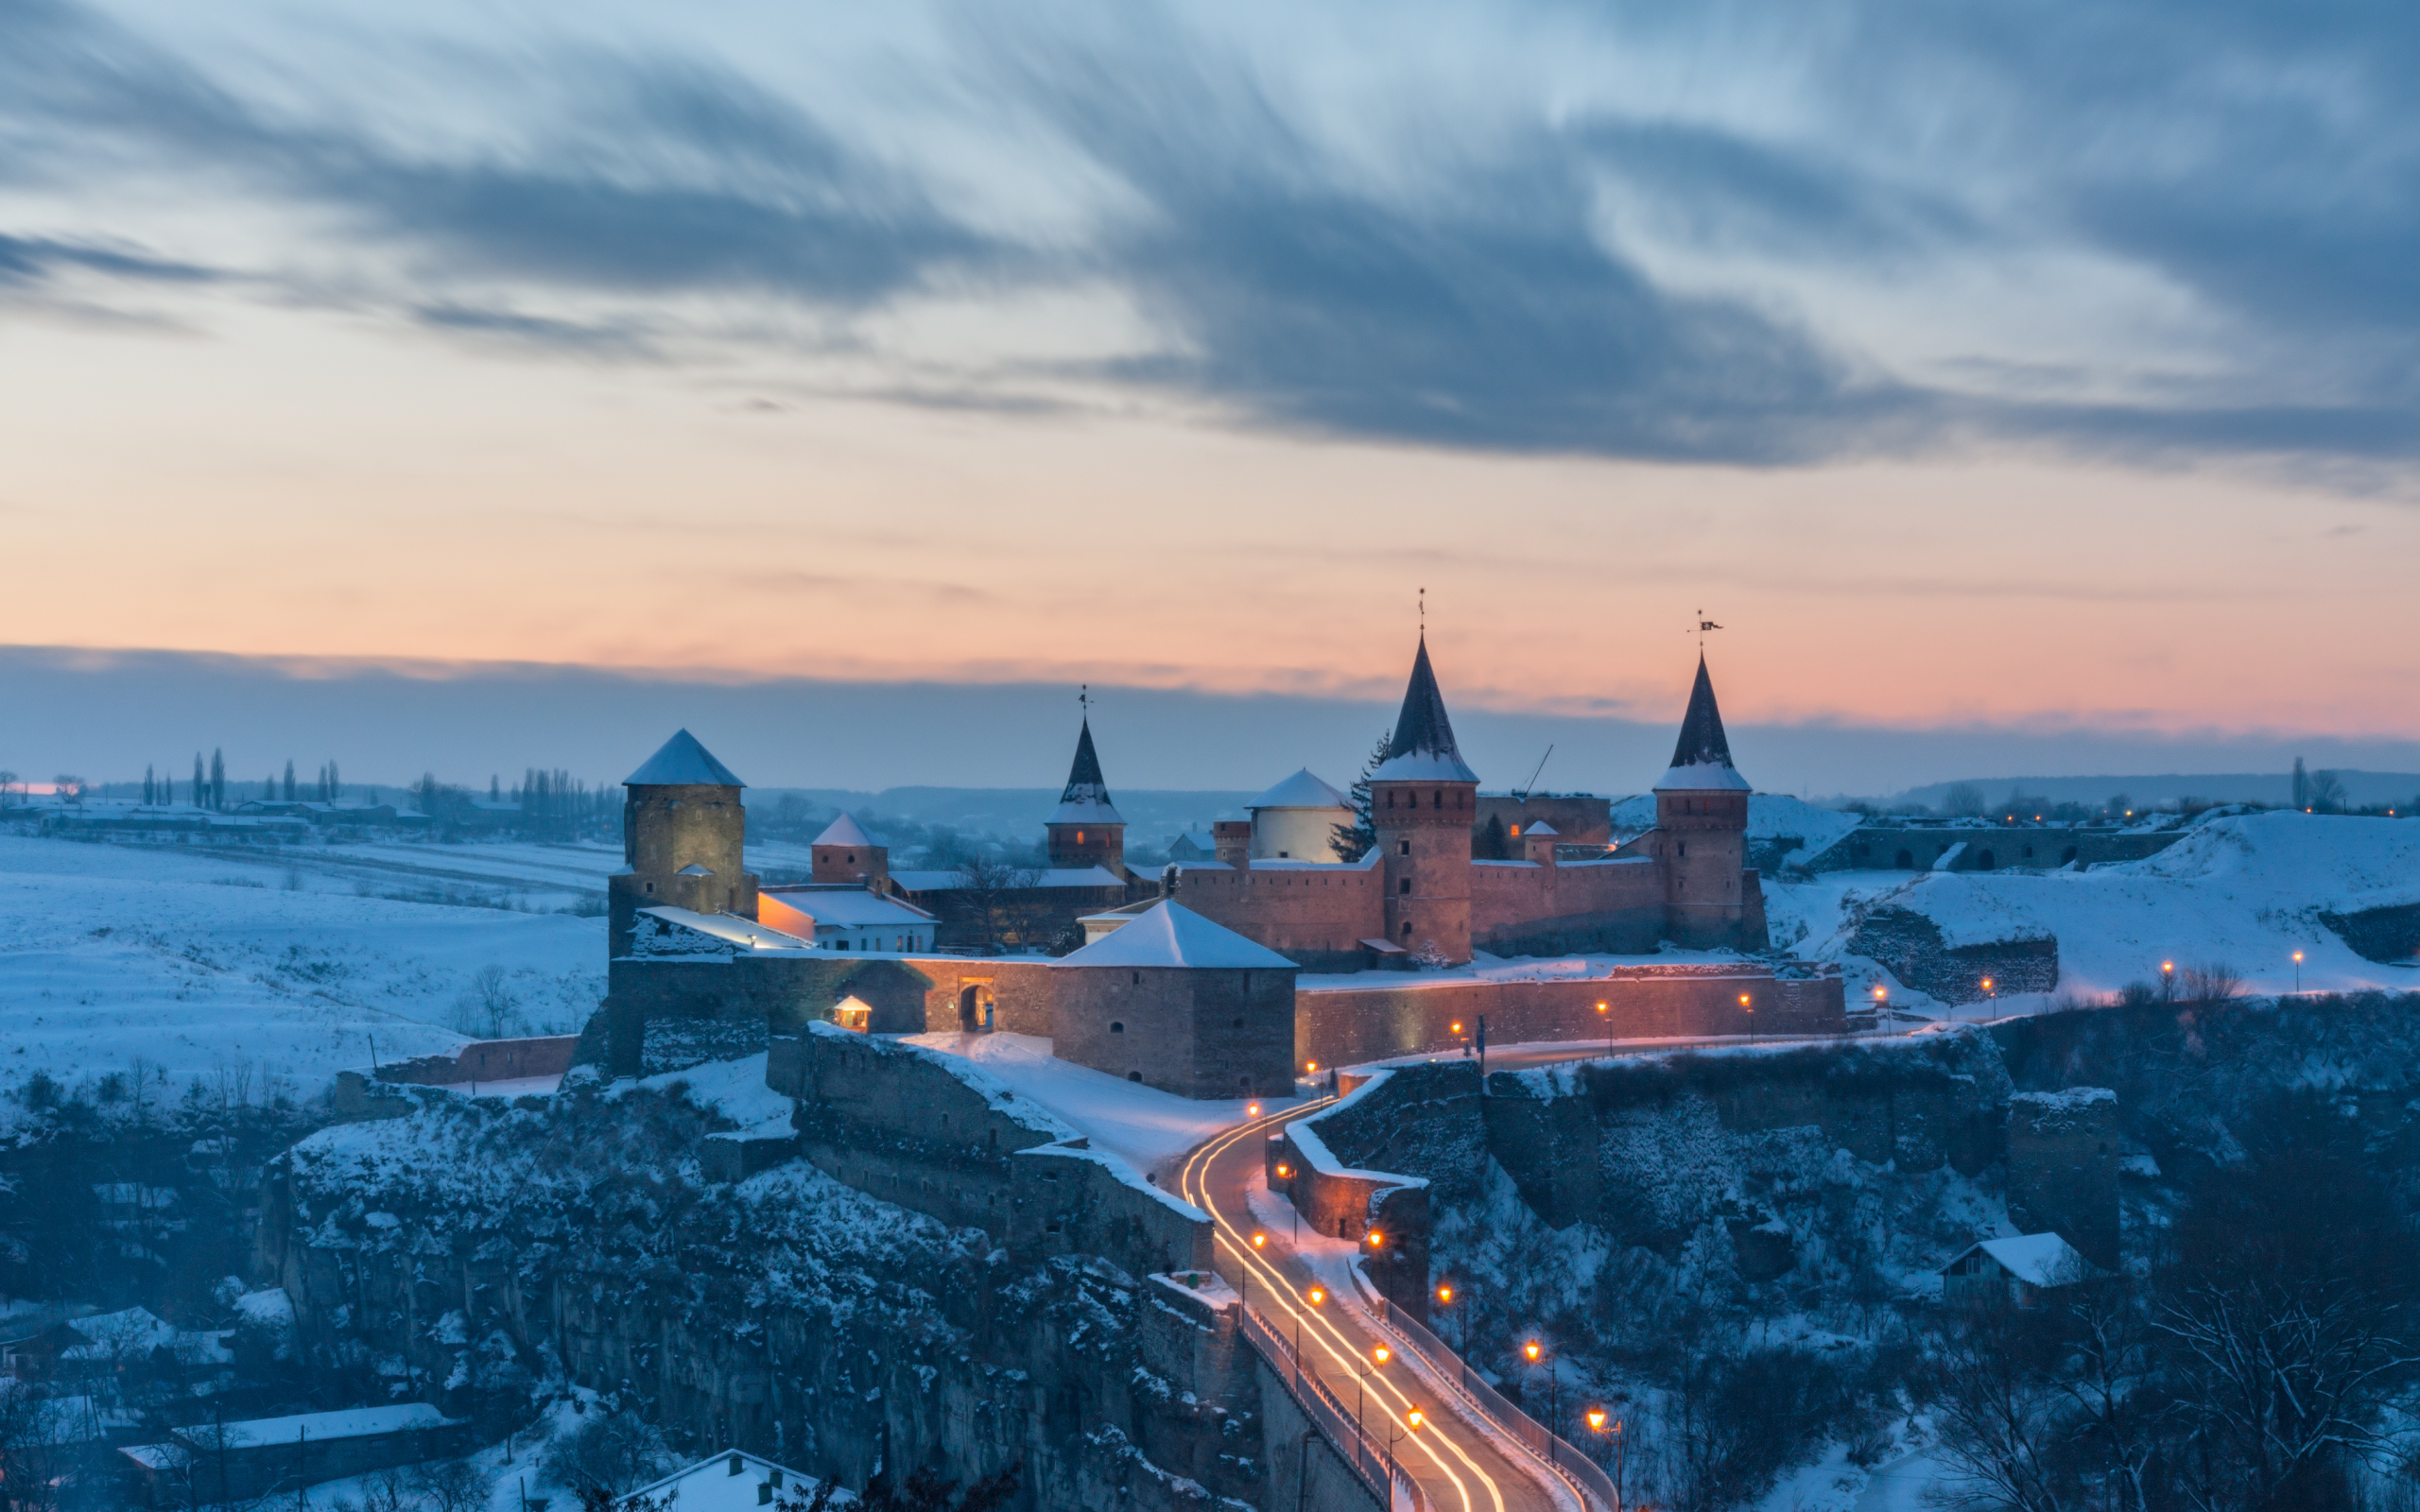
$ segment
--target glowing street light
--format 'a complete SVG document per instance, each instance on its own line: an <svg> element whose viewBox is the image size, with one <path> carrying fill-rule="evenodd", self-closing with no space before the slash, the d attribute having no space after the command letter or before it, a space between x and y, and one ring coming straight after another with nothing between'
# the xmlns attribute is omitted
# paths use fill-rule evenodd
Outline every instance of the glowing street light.
<svg viewBox="0 0 2420 1512"><path fill-rule="evenodd" d="M1291 1178L1292 1171L1290 1165L1281 1161L1276 1167L1276 1175L1282 1179Z"/></svg>
<svg viewBox="0 0 2420 1512"><path fill-rule="evenodd" d="M1525 1343L1523 1348L1524 1353L1529 1363L1532 1365L1537 1363L1542 1352L1540 1344L1534 1340Z"/></svg>
<svg viewBox="0 0 2420 1512"><path fill-rule="evenodd" d="M1413 1408L1409 1411L1406 1420L1408 1428L1412 1432L1417 1432L1426 1424L1425 1413L1421 1409Z"/></svg>
<svg viewBox="0 0 2420 1512"><path fill-rule="evenodd" d="M2300 992L2300 974L2301 967L2305 957L2305 953L2299 949L2292 953L2291 958L2295 969L2295 991L2298 996Z"/></svg>
<svg viewBox="0 0 2420 1512"><path fill-rule="evenodd" d="M1246 1111L1249 1119L1257 1119L1261 1114L1261 1106L1258 1102L1248 1103Z"/></svg>
<svg viewBox="0 0 2420 1512"><path fill-rule="evenodd" d="M1306 1295L1306 1298L1311 1306L1316 1307L1322 1305L1326 1297L1326 1294L1323 1288L1314 1284Z"/></svg>
<svg viewBox="0 0 2420 1512"><path fill-rule="evenodd" d="M2165 960L2161 963L2163 1002L2169 1002L2172 996L2173 975L2174 970L2173 961Z"/></svg>
<svg viewBox="0 0 2420 1512"><path fill-rule="evenodd" d="M1262 1231L1255 1231L1251 1237L1251 1245L1256 1250L1264 1248L1267 1242L1267 1234Z"/></svg>
<svg viewBox="0 0 2420 1512"><path fill-rule="evenodd" d="M1379 1248L1383 1246L1383 1231L1374 1228L1367 1234L1367 1243L1374 1248Z"/></svg>
<svg viewBox="0 0 2420 1512"><path fill-rule="evenodd" d="M1453 1299L1454 1292L1451 1284L1441 1284L1437 1289L1437 1297L1442 1304L1450 1305Z"/></svg>
<svg viewBox="0 0 2420 1512"><path fill-rule="evenodd" d="M1601 1409L1591 1409L1584 1416L1592 1432L1603 1433L1608 1415Z"/></svg>

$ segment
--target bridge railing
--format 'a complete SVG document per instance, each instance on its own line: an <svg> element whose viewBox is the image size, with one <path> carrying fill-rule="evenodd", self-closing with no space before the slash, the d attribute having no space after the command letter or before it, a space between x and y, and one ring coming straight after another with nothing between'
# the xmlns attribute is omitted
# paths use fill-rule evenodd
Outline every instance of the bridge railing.
<svg viewBox="0 0 2420 1512"><path fill-rule="evenodd" d="M1294 1344L1265 1316L1247 1304L1240 1308L1243 1335L1269 1365L1307 1418L1374 1498L1391 1512L1429 1512L1429 1503L1419 1486L1397 1462L1389 1446L1375 1438L1314 1371L1305 1369Z"/></svg>
<svg viewBox="0 0 2420 1512"><path fill-rule="evenodd" d="M1618 1512L1622 1503L1612 1478L1588 1456L1541 1425L1494 1388L1421 1322L1392 1303L1362 1271L1359 1258L1350 1264L1357 1292L1381 1325L1446 1381L1454 1384L1470 1404L1526 1447L1564 1483L1592 1512Z"/></svg>

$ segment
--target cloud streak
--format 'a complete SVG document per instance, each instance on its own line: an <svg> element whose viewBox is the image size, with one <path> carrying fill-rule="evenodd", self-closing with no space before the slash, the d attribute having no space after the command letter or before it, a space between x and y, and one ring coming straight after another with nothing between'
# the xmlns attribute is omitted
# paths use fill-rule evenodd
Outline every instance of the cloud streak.
<svg viewBox="0 0 2420 1512"><path fill-rule="evenodd" d="M1409 48L1349 59L1315 34L1283 65L1249 31L1279 20L1184 21L1146 9L938 14L915 64L958 139L1029 143L972 167L943 131L919 133L750 62L746 17L712 50L594 27L450 84L442 49L396 29L395 65L495 127L424 139L338 109L295 105L94 8L52 0L0 0L0 185L82 198L90 234L0 234L0 287L35 289L70 273L201 286L232 278L114 222L117 184L167 176L307 235L291 267L251 266L233 281L257 290L338 265L402 322L511 348L662 359L690 344L732 341L847 350L877 375L854 390L1014 410L1064 404L1062 382L1205 404L1249 426L1452 448L1772 465L2011 440L2122 458L2232 454L2407 462L2420 443L2420 108L2408 89L2420 26L2392 9L2141 1L2061 12L2006 0L1942 11L1904 0L1867 0L1789 34L1790 70L1737 41L1780 30L1768 8L1719 5L1685 17L1618 6L1582 25L1552 7L1422 16L1474 42L1469 68L1442 71ZM1925 373L1888 354L1944 307L1893 304L1908 290L2028 267L2027 257L2118 266L2173 295L2178 384L2114 381L2162 357L2127 331L2053 361L1996 345L1979 295L1963 354ZM942 376L886 347L871 324L943 297L978 302L1053 289L1104 291L1148 323L1147 349L1080 361L1034 355ZM1402 76L1380 94L1398 121L1347 123L1315 108L1348 65ZM1654 96L1616 65L1632 52L1771 87ZM700 313L700 300L789 312L756 328ZM978 207L962 186L988 172L1029 175ZM997 206L1065 200L1080 211L1019 220ZM1601 85L1561 54L1603 59ZM1430 107L1419 96L1442 76L1458 88ZM517 69L534 87L499 97Z"/></svg>

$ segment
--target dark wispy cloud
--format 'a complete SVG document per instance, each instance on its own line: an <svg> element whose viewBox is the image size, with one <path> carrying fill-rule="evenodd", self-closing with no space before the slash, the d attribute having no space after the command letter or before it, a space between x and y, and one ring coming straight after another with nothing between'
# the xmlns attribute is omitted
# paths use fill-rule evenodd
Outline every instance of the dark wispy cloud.
<svg viewBox="0 0 2420 1512"><path fill-rule="evenodd" d="M1155 349L1104 363L1007 362L957 377L902 376L896 391L1032 407L1035 382L1073 376L1212 401L1251 424L1455 447L1771 463L2011 436L2121 456L2227 452L2406 459L2420 448L2420 13L2381 7L2134 0L2080 9L2005 0L1955 8L1871 0L1812 19L1758 5L1605 11L1591 24L1709 74L1766 69L1790 106L1765 114L1633 103L1612 89L1547 111L1502 46L1464 84L1499 101L1484 130L1442 120L1378 168L1296 105L1318 62L1279 91L1253 52L1207 23L1135 9L957 15L945 108L1034 134L1034 177L1113 181L1125 198L1072 234L1012 234L941 187L956 180L837 108L697 54L585 40L547 50L518 129L489 146L439 147L335 113L272 107L99 11L55 0L0 1L0 180L59 187L175 167L267 204L313 213L378 265L403 318L471 339L587 352L659 353L679 296L737 293L845 323L944 290L959 298L1085 287L1115 289L1153 324ZM1973 318L1974 351L1927 366L1893 360L1906 333L1858 323L1893 290L2021 258L2119 269L2169 294L2200 342L2166 364L2136 331L2111 330L2100 352L1994 351L1994 309L1910 305L1902 324ZM105 217L87 241L0 240L0 281L26 284L60 267L168 280L173 254L118 247ZM1673 263L1786 268L1790 281L1673 277ZM1858 290L1860 316L1824 304L1824 287ZM593 298L619 302L609 318L557 307ZM1787 31L1790 51L1737 45Z"/></svg>

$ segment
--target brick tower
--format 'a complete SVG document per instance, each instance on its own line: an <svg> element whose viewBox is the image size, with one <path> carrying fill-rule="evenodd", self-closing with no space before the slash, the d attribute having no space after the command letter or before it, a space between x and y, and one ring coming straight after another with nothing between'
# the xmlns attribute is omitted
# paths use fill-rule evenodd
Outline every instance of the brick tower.
<svg viewBox="0 0 2420 1512"><path fill-rule="evenodd" d="M669 904L702 914L728 913L753 919L757 913L757 878L744 869L744 784L683 728L626 781L625 827L626 869L608 881L612 955L626 955L638 909Z"/></svg>
<svg viewBox="0 0 2420 1512"><path fill-rule="evenodd" d="M1432 948L1450 964L1471 960L1471 837L1478 776L1461 759L1426 651L1423 633L1398 717L1383 759L1369 779L1374 824L1384 873L1386 938L1403 949L1417 952Z"/></svg>
<svg viewBox="0 0 2420 1512"><path fill-rule="evenodd" d="M1104 868L1124 882L1129 875L1123 862L1123 833L1126 822L1114 807L1098 759L1086 716L1082 723L1071 770L1060 802L1046 822L1048 864L1055 868Z"/></svg>
<svg viewBox="0 0 2420 1512"><path fill-rule="evenodd" d="M1701 948L1727 945L1761 949L1765 940L1742 938L1747 932L1761 936L1761 896L1745 896L1758 882L1744 867L1749 786L1734 766L1703 653L1670 767L1654 787L1661 843L1657 855L1664 872L1668 934L1678 944ZM1751 932L1744 927L1752 915L1758 926Z"/></svg>

